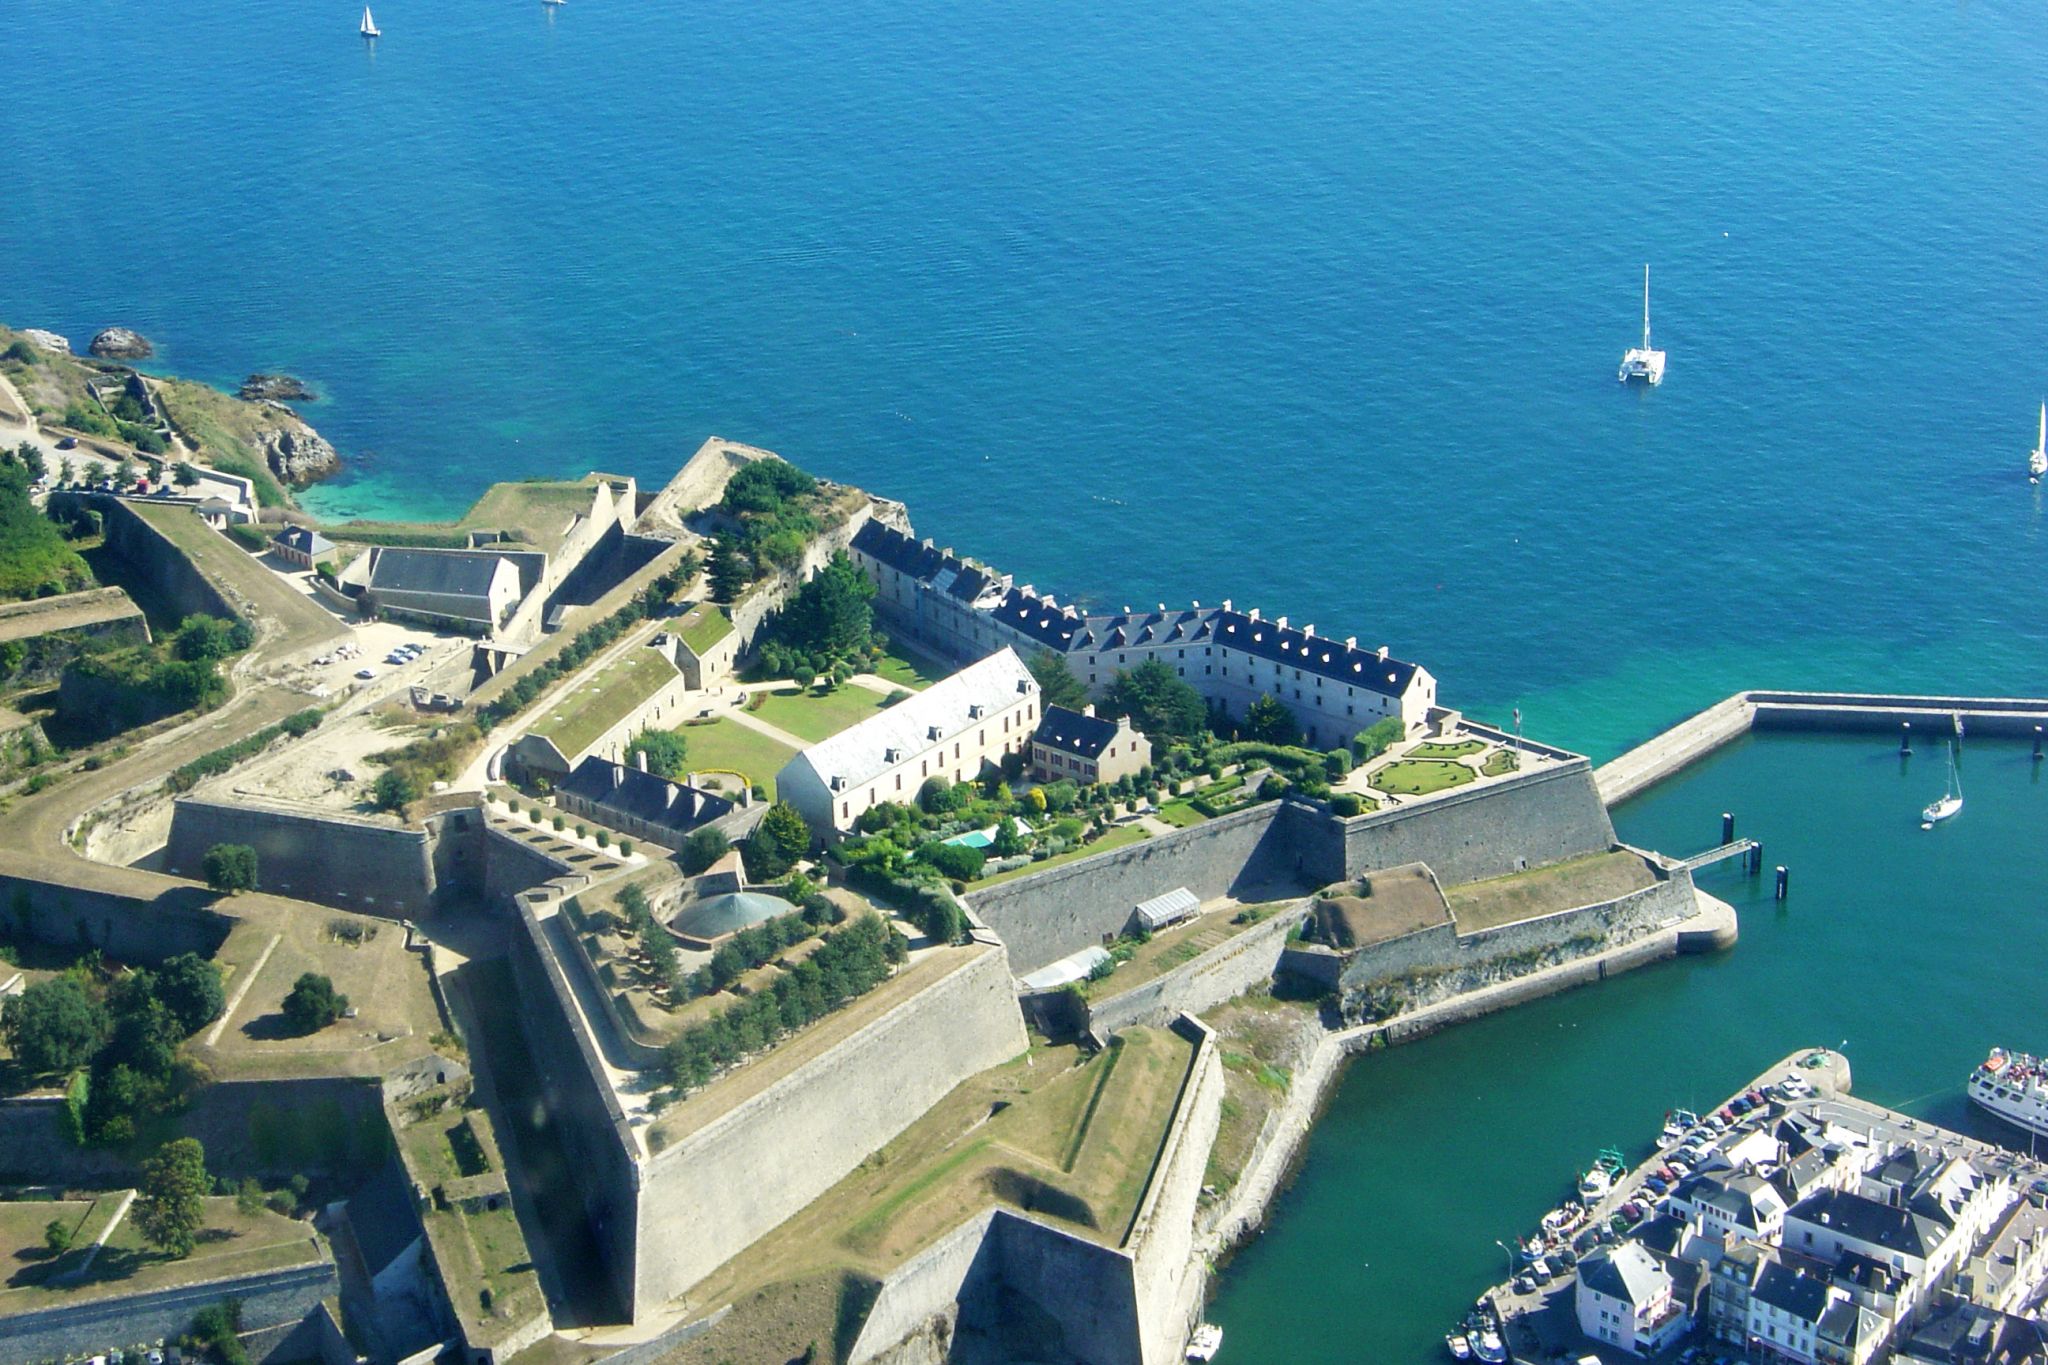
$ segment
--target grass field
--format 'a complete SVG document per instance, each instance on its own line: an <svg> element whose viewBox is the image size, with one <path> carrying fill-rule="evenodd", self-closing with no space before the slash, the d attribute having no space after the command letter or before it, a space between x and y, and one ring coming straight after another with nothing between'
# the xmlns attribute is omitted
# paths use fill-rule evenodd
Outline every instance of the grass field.
<svg viewBox="0 0 2048 1365"><path fill-rule="evenodd" d="M885 709L885 694L849 682L825 694L811 688L782 687L766 695L752 713L764 722L811 742L821 741Z"/></svg>
<svg viewBox="0 0 2048 1365"><path fill-rule="evenodd" d="M718 769L742 772L750 784L763 786L772 800L776 794L775 774L796 754L794 749L725 716L707 724L691 724L679 729L687 744L687 761L692 770Z"/></svg>
<svg viewBox="0 0 2048 1365"><path fill-rule="evenodd" d="M566 758L573 760L610 728L677 674L675 667L660 651L635 645L594 675L579 682L571 693L550 707L532 727L532 734L551 740Z"/></svg>
<svg viewBox="0 0 2048 1365"><path fill-rule="evenodd" d="M1502 776L1519 770L1519 757L1513 752L1506 749L1497 749L1488 755L1481 766L1482 773L1487 776Z"/></svg>
<svg viewBox="0 0 2048 1365"><path fill-rule="evenodd" d="M942 679L953 671L942 664L916 656L898 646L868 670L894 684L909 690L920 690Z"/></svg>
<svg viewBox="0 0 2048 1365"><path fill-rule="evenodd" d="M1404 759L1389 764L1374 774L1370 780L1371 787L1385 792L1404 795L1422 795L1453 788L1477 780L1477 774L1469 765L1453 761L1434 759Z"/></svg>
<svg viewBox="0 0 2048 1365"><path fill-rule="evenodd" d="M1062 865L1093 855L1136 843L1151 836L1142 827L1132 824L1115 828L1098 840L1081 848L977 881L970 886L970 892Z"/></svg>
<svg viewBox="0 0 2048 1365"><path fill-rule="evenodd" d="M492 485L461 518L453 522L414 523L356 520L322 527L332 539L374 541L387 534L412 538L435 537L451 546L463 544L471 530L505 531L516 534L520 540L552 553L559 548L571 521L591 507L593 479L570 481L509 482Z"/></svg>
<svg viewBox="0 0 2048 1365"><path fill-rule="evenodd" d="M1461 935L1617 898L1655 883L1655 877L1641 856L1618 849L1448 889L1445 893Z"/></svg>
<svg viewBox="0 0 2048 1365"><path fill-rule="evenodd" d="M1207 818L1198 811L1186 800L1175 800L1166 803L1159 808L1159 819L1180 828L1185 828L1201 823Z"/></svg>
<svg viewBox="0 0 2048 1365"><path fill-rule="evenodd" d="M1484 741L1474 739L1450 743L1431 741L1420 743L1411 748L1405 756L1415 759L1447 759L1464 757L1479 753L1487 747Z"/></svg>
<svg viewBox="0 0 2048 1365"><path fill-rule="evenodd" d="M189 508L172 505L146 506L130 504L139 516L173 543L210 582L226 585L225 597L254 602L259 613L282 626L283 638L263 641L266 651L286 652L304 645L346 634L346 629L335 617L200 521Z"/></svg>
<svg viewBox="0 0 2048 1365"><path fill-rule="evenodd" d="M84 1262L84 1250L119 1205L120 1195L109 1193L87 1207L81 1200L62 1203L30 1202L8 1205L0 1219L0 1274L0 1315L107 1296L169 1288L227 1276L255 1273L308 1263L322 1255L311 1225L264 1210L248 1217L239 1213L233 1198L205 1199L205 1224L191 1257L176 1261L146 1246L131 1208L113 1231L82 1282L69 1279ZM44 1224L58 1216L74 1223L74 1249L53 1261L41 1250Z"/></svg>
<svg viewBox="0 0 2048 1365"><path fill-rule="evenodd" d="M734 627L725 610L709 603L699 603L692 606L676 624L677 634L698 656L733 632Z"/></svg>

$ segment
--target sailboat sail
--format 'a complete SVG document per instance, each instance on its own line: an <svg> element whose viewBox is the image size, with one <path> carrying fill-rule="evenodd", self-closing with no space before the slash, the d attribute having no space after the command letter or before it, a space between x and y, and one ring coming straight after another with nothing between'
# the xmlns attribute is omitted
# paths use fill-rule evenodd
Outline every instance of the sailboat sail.
<svg viewBox="0 0 2048 1365"><path fill-rule="evenodd" d="M375 24L370 8L366 4L362 17L360 28L360 33L366 37L379 37L380 31Z"/></svg>

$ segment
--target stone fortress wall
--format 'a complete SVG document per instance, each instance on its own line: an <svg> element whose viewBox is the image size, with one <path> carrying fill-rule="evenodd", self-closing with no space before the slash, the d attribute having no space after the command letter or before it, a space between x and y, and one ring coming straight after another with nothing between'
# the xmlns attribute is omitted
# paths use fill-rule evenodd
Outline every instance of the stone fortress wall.
<svg viewBox="0 0 2048 1365"><path fill-rule="evenodd" d="M201 879L204 853L215 844L240 844L256 849L259 890L370 914L412 918L428 912L436 889L435 861L427 831L330 812L315 813L243 797L184 796L175 801L163 869L175 875Z"/></svg>
<svg viewBox="0 0 2048 1365"><path fill-rule="evenodd" d="M20 1365L79 1357L115 1341L174 1340L189 1330L196 1312L230 1298L240 1303L244 1331L297 1323L340 1289L334 1260L323 1255L319 1261L291 1268L222 1278L148 1293L66 1303L40 1310L11 1315L0 1343L0 1365Z"/></svg>
<svg viewBox="0 0 2048 1365"><path fill-rule="evenodd" d="M649 1310L682 1292L815 1199L966 1079L1024 1052L1026 1040L1004 949L989 938L978 955L724 1115L641 1162L637 1271L632 1299L636 1312Z"/></svg>
<svg viewBox="0 0 2048 1365"><path fill-rule="evenodd" d="M1132 1027L1164 1025L1182 1012L1197 1016L1272 980L1278 971L1290 935L1306 916L1309 902L1301 901L1172 969L1129 990L1087 1003L1084 1029L1100 1040Z"/></svg>
<svg viewBox="0 0 2048 1365"><path fill-rule="evenodd" d="M181 616L202 613L230 620L244 619L247 613L237 610L171 541L118 498L108 495L52 494L52 503L65 499L78 499L103 515L106 545L117 555L142 572Z"/></svg>

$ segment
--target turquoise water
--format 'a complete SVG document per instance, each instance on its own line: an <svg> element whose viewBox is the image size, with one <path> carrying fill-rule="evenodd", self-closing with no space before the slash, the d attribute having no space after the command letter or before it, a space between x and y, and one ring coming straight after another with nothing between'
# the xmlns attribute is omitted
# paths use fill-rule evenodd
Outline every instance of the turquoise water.
<svg viewBox="0 0 2048 1365"><path fill-rule="evenodd" d="M713 431L910 502L921 530L1049 588L1109 605L1230 597L1426 661L1451 702L1604 757L1741 685L2040 692L2048 520L2021 474L2048 356L2048 30L2020 6L1544 3L994 6L927 0L631 5L602 0L382 0L374 52L354 37L355 5L12 0L7 43L21 73L0 149L0 319L72 334L125 322L158 340L165 368L228 383L259 367L298 372L329 396L308 412L352 466L307 502L328 515L452 515L493 479L604 468L659 481ZM1627 836L1680 851L1708 845L1730 806L1796 871L1791 905L1744 904L1744 944L1731 956L1664 967L1467 1028L1356 1068L1271 1232L1232 1268L1217 1307L1235 1360L1417 1359L1493 1269L1491 1239L1525 1229L1593 1148L1640 1139L1668 1103L1711 1099L1797 1044L1848 1038L1864 1091L1953 1119L1955 1080L1990 1040L2018 1040L2039 1010L2041 794L2025 756L1973 745L1967 816L1925 837L1909 821L1939 782L1858 741L1751 743L1626 809ZM1649 259L1669 379L1652 393L1614 383Z"/></svg>
<svg viewBox="0 0 2048 1365"><path fill-rule="evenodd" d="M1617 827L1628 841L1688 854L1717 844L1724 809L1793 875L1787 902L1773 902L1770 876L1748 880L1730 864L1702 873L1701 886L1737 906L1742 940L1726 953L1665 963L1356 1061L1314 1135L1297 1181L1276 1205L1270 1229L1232 1262L1210 1314L1225 1327L1230 1365L1443 1359L1442 1332L1505 1268L1500 1242L1527 1235L1602 1146L1617 1145L1639 1159L1671 1106L1703 1110L1800 1046L1845 1046L1857 1094L1995 1141L2025 1140L1968 1107L1960 1083L1990 1045L2039 1047L2040 964L2048 950L2048 870L2039 855L2048 789L2026 746L1973 742L1964 760L1965 812L1935 831L1919 831L1916 812L1944 786L1940 761L1925 753L1904 764L1878 740L1770 736L1745 741L1618 811Z"/></svg>

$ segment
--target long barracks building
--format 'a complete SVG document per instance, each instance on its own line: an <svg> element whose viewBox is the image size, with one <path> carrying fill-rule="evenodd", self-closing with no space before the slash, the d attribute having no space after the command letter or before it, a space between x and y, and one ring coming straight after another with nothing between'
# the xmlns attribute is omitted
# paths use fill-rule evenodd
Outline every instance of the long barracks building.
<svg viewBox="0 0 2048 1365"><path fill-rule="evenodd" d="M889 629L930 651L965 662L1009 645L1027 660L1042 648L1060 654L1098 699L1118 672L1153 658L1172 667L1209 702L1238 717L1259 695L1271 695L1291 707L1313 747L1334 748L1386 716L1398 717L1413 734L1436 703L1436 680L1425 668L1358 645L1354 637L1339 640L1231 605L1086 614L898 530L870 519L853 537L850 557L878 584L877 613Z"/></svg>

